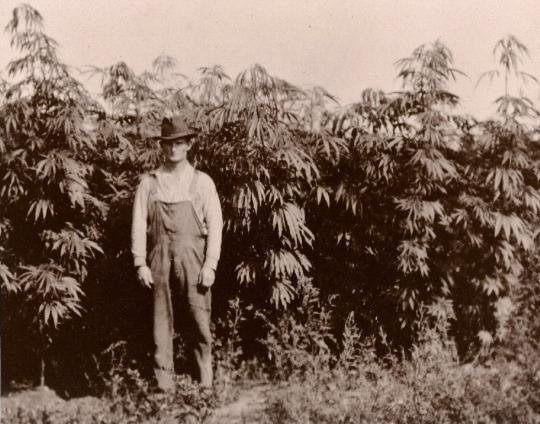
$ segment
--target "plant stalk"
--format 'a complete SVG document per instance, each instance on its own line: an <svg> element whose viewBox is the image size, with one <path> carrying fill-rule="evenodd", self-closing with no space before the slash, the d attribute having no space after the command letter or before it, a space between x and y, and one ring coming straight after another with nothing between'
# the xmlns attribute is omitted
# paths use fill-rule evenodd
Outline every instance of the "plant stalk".
<svg viewBox="0 0 540 424"><path fill-rule="evenodd" d="M45 362L44 353L41 358L40 367L40 388L46 387L45 386Z"/></svg>

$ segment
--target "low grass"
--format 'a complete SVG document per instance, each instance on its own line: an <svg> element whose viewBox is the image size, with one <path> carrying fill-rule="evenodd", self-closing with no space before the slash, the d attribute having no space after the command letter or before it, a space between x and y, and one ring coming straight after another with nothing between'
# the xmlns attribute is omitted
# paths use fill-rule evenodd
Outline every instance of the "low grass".
<svg viewBox="0 0 540 424"><path fill-rule="evenodd" d="M249 402L242 406L246 411L235 414L248 422L273 423L456 423L498 423L529 424L540 423L540 355L538 341L529 339L516 328L512 340L513 345L495 350L485 349L473 362L463 363L451 338L445 335L444 327L425 327L417 344L407 352L377 355L373 343L358 332L352 316L346 320L338 355L330 348L334 341L328 324L330 316L323 310L307 312L301 319L288 315L271 324L263 343L267 350L267 359L244 363L233 340L217 344L215 389L212 394L202 391L186 377L177 377L176 392L167 394L154 393L148 380L141 377L138 371L118 363L102 375L102 396L65 401L53 396L46 402L38 402L31 395L3 398L1 423L30 423L145 423L188 422L193 423L216 422L215 411L233 402L236 398L253 392L250 387L264 384L265 390L257 394L257 418L250 421ZM219 423L239 422L222 418Z"/></svg>

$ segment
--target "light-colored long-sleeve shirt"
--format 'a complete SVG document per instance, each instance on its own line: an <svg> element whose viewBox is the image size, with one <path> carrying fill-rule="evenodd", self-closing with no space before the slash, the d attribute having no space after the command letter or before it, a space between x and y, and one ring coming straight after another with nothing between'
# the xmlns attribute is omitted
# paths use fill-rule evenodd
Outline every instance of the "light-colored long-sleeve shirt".
<svg viewBox="0 0 540 424"><path fill-rule="evenodd" d="M148 174L143 175L136 191L133 209L132 230L131 236L132 242L132 251L135 267L146 265L148 202L153 177L157 181L155 194L153 194L157 200L169 203L177 202L189 199L189 193L195 170L191 165L187 165L181 172L169 172L162 167ZM198 175L195 189L201 200L200 204L194 204L196 214L206 230L207 237L204 266L208 266L215 270L220 256L222 236L223 222L221 206L214 182L207 174L197 170Z"/></svg>

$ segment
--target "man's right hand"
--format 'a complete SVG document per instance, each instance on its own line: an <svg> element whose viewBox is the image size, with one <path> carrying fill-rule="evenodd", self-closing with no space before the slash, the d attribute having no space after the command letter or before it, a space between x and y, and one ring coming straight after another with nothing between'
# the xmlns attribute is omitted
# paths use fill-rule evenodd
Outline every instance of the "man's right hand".
<svg viewBox="0 0 540 424"><path fill-rule="evenodd" d="M140 283L146 287L150 288L152 286L153 282L153 278L151 272L151 271L148 266L139 266L137 270L137 275L140 282Z"/></svg>

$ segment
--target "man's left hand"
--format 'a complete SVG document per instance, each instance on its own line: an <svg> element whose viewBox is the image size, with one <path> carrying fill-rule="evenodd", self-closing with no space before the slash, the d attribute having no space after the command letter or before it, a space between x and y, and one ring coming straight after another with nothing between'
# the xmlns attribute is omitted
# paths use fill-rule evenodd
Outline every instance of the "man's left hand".
<svg viewBox="0 0 540 424"><path fill-rule="evenodd" d="M203 266L199 275L199 284L203 286L204 287L209 288L214 284L215 278L215 271L211 268L208 266Z"/></svg>

